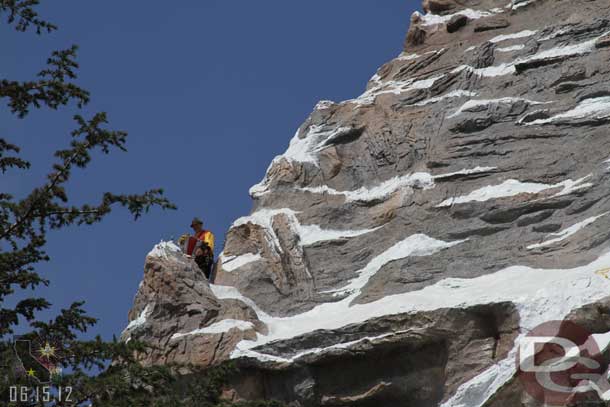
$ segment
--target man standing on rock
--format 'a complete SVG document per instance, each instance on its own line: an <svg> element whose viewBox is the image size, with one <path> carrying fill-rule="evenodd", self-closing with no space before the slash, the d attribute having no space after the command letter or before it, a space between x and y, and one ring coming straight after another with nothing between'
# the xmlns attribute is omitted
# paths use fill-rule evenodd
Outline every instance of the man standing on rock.
<svg viewBox="0 0 610 407"><path fill-rule="evenodd" d="M193 255L196 263L205 274L206 278L210 279L211 274L214 263L214 237L213 233L207 230L203 229L203 222L197 217L192 220L191 227L194 232L193 236L186 239L181 239L181 243L185 241L184 250L187 255Z"/></svg>

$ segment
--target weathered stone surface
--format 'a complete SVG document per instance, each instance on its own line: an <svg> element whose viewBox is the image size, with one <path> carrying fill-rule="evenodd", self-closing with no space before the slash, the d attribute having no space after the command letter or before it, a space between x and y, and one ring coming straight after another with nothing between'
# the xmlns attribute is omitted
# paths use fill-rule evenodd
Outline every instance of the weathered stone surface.
<svg viewBox="0 0 610 407"><path fill-rule="evenodd" d="M600 38L596 41L595 46L598 48L610 47L610 34L608 35L606 35Z"/></svg>
<svg viewBox="0 0 610 407"><path fill-rule="evenodd" d="M610 331L610 297L606 297L597 302L585 306L572 311L564 320L576 323L591 334L595 334L606 333ZM519 406L543 407L546 405L543 400L544 397L534 397L525 390L522 382L516 377L498 391L488 402L486 406L492 407ZM599 396L594 392L576 394L564 405L572 407L583 407L596 406L603 407L607 406L607 402L601 400ZM603 363L602 370L606 370L610 364L610 355L607 350L600 349L603 353Z"/></svg>
<svg viewBox="0 0 610 407"><path fill-rule="evenodd" d="M257 332L266 333L268 328L259 321L255 311L242 302L232 299L218 299L211 290L209 285L199 268L192 259L166 246L147 256L144 271L144 277L134 301L134 305L129 314L130 324L122 334L122 341L136 338L152 347L147 353L138 355L138 360L145 365L173 364L209 366L227 360L237 343L245 339L254 339ZM244 328L234 328L227 331L214 329L209 333L196 333L216 324L234 320L249 325Z"/></svg>
<svg viewBox="0 0 610 407"><path fill-rule="evenodd" d="M422 8L428 13L437 14L444 14L457 8L458 6L454 0L423 0Z"/></svg>
<svg viewBox="0 0 610 407"><path fill-rule="evenodd" d="M259 351L293 358L289 363L262 363L254 359L240 359L239 363L243 373L233 380L234 399L276 399L295 406L307 406L432 405L437 405L466 381L508 355L517 334L519 322L515 309L509 304L492 304L463 310L449 309L415 315L394 315L333 331L319 331L285 342L268 345ZM323 348L331 344L344 346L322 352L306 352L312 348ZM260 385L251 385L256 379ZM374 338L388 332L392 334Z"/></svg>
<svg viewBox="0 0 610 407"><path fill-rule="evenodd" d="M447 26L447 32L452 33L456 32L457 31L468 24L468 18L464 15L459 14L454 16L448 21Z"/></svg>
<svg viewBox="0 0 610 407"><path fill-rule="evenodd" d="M423 44L425 41L427 34L425 30L419 27L420 22L421 20L419 14L414 14L411 18L411 25L406 37L405 44L407 48L411 46L416 47Z"/></svg>
<svg viewBox="0 0 610 407"><path fill-rule="evenodd" d="M475 25L474 30L476 32L481 32L506 28L510 26L509 20L505 18L488 18L490 19L485 19Z"/></svg>
<svg viewBox="0 0 610 407"><path fill-rule="evenodd" d="M610 331L604 299L610 292L610 137L609 49L603 45L610 30L610 3L604 0L580 1L526 0L506 4L507 0L431 0L424 3L429 15L413 14L403 53L380 68L361 96L340 103L321 101L301 126L286 153L273 160L263 180L249 191L255 204L251 215L238 219L228 231L212 289L193 274L176 273L145 278L130 319L136 319L150 302L156 305L147 325L135 330L165 349L146 361L194 361L204 365L232 357L243 368L227 398L279 398L294 406L345 405L365 406L398 405L464 407L538 405L513 378L516 334L530 331L542 322L570 317L596 332ZM214 335L193 335L174 348L170 336L229 320L251 322L253 329L234 329ZM161 268L180 269L183 259L171 257ZM466 17L469 23L451 34L452 26Z"/></svg>

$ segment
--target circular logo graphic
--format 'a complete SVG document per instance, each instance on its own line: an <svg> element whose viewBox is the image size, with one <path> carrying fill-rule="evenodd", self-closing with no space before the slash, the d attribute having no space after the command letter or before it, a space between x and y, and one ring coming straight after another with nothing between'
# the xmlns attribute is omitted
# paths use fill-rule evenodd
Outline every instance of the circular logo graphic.
<svg viewBox="0 0 610 407"><path fill-rule="evenodd" d="M569 321L551 321L538 326L528 333L520 342L517 357L518 376L526 392L536 400L544 403L548 406L563 406L570 402L589 399L592 393L602 394L610 390L610 385L605 374L603 359L598 344L590 333L579 325Z"/></svg>

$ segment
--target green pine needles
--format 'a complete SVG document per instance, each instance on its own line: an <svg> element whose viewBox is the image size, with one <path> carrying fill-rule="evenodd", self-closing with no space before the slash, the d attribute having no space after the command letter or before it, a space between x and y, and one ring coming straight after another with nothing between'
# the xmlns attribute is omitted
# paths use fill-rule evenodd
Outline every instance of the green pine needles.
<svg viewBox="0 0 610 407"><path fill-rule="evenodd" d="M33 296L37 287L50 285L49 279L36 273L35 265L50 260L45 250L48 231L69 227L90 225L102 221L117 206L124 207L137 219L155 207L166 210L176 208L164 195L162 189L155 189L136 194L100 193L99 202L74 205L65 186L76 171L86 170L96 151L105 154L126 150L127 132L110 129L107 114L101 112L89 117L75 114L72 134L66 136L66 147L54 152L55 161L43 184L33 189L24 198L18 199L0 190L0 406L68 406L141 407L272 406L279 404L263 402L232 404L221 400L222 389L236 369L229 364L202 372L192 366L186 369L192 373L187 376L176 374L180 367L142 367L133 356L145 350L146 344L135 341L124 343L117 340L106 342L99 337L88 341L79 340L79 335L90 330L97 321L85 313L82 302L74 302L70 308L61 310L53 320L46 322L37 319L37 313L52 306L46 299ZM32 109L60 109L71 106L79 110L91 102L91 94L77 84L77 46L52 52L45 65L34 79L26 81L0 79L0 98L14 115L26 121ZM57 26L42 19L36 10L40 0L0 0L0 21L19 32L34 31L41 35L57 31ZM26 177L31 164L20 155L19 140L10 139L10 135L0 135L0 173L21 172ZM34 368L37 362L17 355L16 348L27 351L31 343L32 352L44 352L51 367L63 373L51 375L49 383L41 383ZM20 337L20 346L16 347L14 334L16 327L28 327L29 333ZM16 293L23 300L9 301Z"/></svg>

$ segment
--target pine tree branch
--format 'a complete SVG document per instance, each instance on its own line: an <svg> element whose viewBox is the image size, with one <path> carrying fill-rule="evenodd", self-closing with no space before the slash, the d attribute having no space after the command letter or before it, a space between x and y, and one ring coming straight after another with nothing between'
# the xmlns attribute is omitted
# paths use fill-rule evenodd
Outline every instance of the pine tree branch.
<svg viewBox="0 0 610 407"><path fill-rule="evenodd" d="M35 210L37 209L37 205L43 198L39 198L33 203L32 203L26 213L5 231L0 234L0 240L5 240L11 236L17 229L22 226L32 218ZM51 182L44 189L44 193L39 196L44 196L52 191L61 181L66 173L70 171L72 165L78 154L76 150L64 163L63 169L59 171L51 178Z"/></svg>
<svg viewBox="0 0 610 407"><path fill-rule="evenodd" d="M36 27L37 34L41 34L44 29L49 33L59 28L53 24L40 19L34 9L34 7L39 5L39 0L0 0L0 13L8 13L7 22L11 24L17 21L15 28L18 31L24 32L31 26Z"/></svg>

